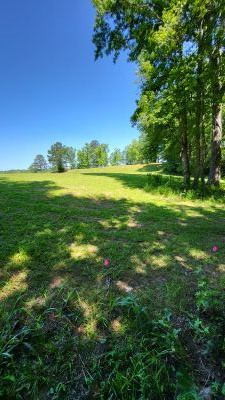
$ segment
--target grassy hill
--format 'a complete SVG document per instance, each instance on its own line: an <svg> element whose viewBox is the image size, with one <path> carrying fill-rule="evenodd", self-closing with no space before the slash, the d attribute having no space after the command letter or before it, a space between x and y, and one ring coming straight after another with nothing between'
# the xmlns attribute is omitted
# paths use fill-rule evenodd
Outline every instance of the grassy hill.
<svg viewBox="0 0 225 400"><path fill-rule="evenodd" d="M223 379L225 366L224 319L224 295L225 215L223 198L219 203L213 198L202 200L188 197L166 184L165 177L161 187L148 185L148 172L161 177L160 165L137 165L69 171L63 174L52 173L0 174L0 305L1 309L0 326L0 370L1 374L0 397L6 399L193 399L203 398L205 387L213 398L222 399L225 395L225 383ZM104 266L104 259L109 259L109 266ZM211 249L217 245L217 252Z"/></svg>

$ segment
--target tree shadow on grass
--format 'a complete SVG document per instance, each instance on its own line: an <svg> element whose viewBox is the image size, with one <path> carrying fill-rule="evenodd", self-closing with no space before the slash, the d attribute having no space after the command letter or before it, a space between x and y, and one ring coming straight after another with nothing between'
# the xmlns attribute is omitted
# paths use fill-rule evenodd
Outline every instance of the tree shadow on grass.
<svg viewBox="0 0 225 400"><path fill-rule="evenodd" d="M94 173L90 172L85 172L84 175L112 178L121 182L123 186L133 189L145 189L147 182L147 176L148 175L139 173L140 174L134 173L133 174L127 173L109 173L111 172L101 173L96 172Z"/></svg>
<svg viewBox="0 0 225 400"><path fill-rule="evenodd" d="M142 167L137 170L139 172L160 172L162 169L163 164L161 163L150 163L152 164L142 166Z"/></svg>
<svg viewBox="0 0 225 400"><path fill-rule="evenodd" d="M85 369L96 355L107 350L105 338L109 341L114 334L122 339L124 334L116 329L115 320L123 326L123 313L117 308L110 310L109 290L111 300L133 293L141 299L147 297L149 306L154 310L160 310L166 307L177 313L191 308L196 287L195 268L200 265L210 270L212 277L217 281L223 261L224 253L213 254L210 249L214 243L221 249L223 244L224 224L217 221L222 218L221 210L214 209L207 211L200 207L181 206L173 209L165 206L158 206L152 203L145 204L124 199L115 200L102 197L90 198L82 196L76 197L69 194L55 195L54 191L59 188L52 181L32 182L13 182L4 178L0 182L1 203L0 258L1 289L0 296L1 309L6 313L2 320L16 307L22 308L14 313L10 325L10 332L14 335L25 326L29 325L39 333L33 336L29 334L25 341L28 345L18 349L19 358L15 360L24 375L28 374L27 370L33 365L31 374L26 379L35 383L35 378L39 373L40 377L37 384L38 396L43 389L45 394L56 382L63 381L69 390L68 398L76 398L74 393L79 393L79 399L88 397ZM121 180L131 188L140 187L140 176L124 174L95 174ZM104 267L104 258L111 260L108 268ZM15 393L16 383L12 380L12 398ZM6 375L11 373L11 364L5 370ZM27 363L26 369L20 363L25 359ZM32 350L36 346L36 352Z"/></svg>
<svg viewBox="0 0 225 400"><path fill-rule="evenodd" d="M175 195L192 200L204 200L211 199L219 202L220 203L225 203L225 188L223 182L220 188L211 188L207 186L201 187L195 190L191 188L188 190L184 189L183 184L183 180L182 176L152 173L144 174L114 173L93 173L95 172L86 173L85 171L84 175L103 176L117 180L121 182L123 186L134 189L134 188L141 189L147 192L157 194L168 196Z"/></svg>

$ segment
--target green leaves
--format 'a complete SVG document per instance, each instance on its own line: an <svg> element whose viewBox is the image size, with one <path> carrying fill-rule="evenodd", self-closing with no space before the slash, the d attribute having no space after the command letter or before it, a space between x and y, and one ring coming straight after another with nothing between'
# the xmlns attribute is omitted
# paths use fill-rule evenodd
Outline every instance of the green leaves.
<svg viewBox="0 0 225 400"><path fill-rule="evenodd" d="M137 108L132 117L132 123L137 125L143 138L145 159L152 160L153 155L178 165L183 162L184 183L189 185L190 177L190 170L195 176L195 186L197 187L200 175L203 183L207 163L208 167L211 152L211 170L209 182L218 185L220 178L221 115L219 104L221 105L225 90L224 78L225 74L224 47L225 30L224 25L225 7L217 0L212 1L206 0L201 1L177 0L170 2L163 1L127 0L95 0L94 4L97 10L97 14L93 37L93 41L96 47L96 58L113 53L115 62L121 51L127 50L129 61L137 62L140 93ZM218 114L213 116L216 123L212 126L212 103ZM214 133L214 145L211 150L211 137L212 127ZM174 168L177 173L181 166ZM175 158L173 152L176 147L176 153Z"/></svg>
<svg viewBox="0 0 225 400"><path fill-rule="evenodd" d="M56 143L52 145L50 149L48 151L48 159L49 163L53 166L51 167L58 172L64 172L65 168L67 152L67 147L61 144L63 143L60 142L56 142Z"/></svg>
<svg viewBox="0 0 225 400"><path fill-rule="evenodd" d="M110 155L110 163L112 166L117 165L119 165L121 162L123 158L123 155L121 151L119 150L121 149L116 148L115 149Z"/></svg>
<svg viewBox="0 0 225 400"><path fill-rule="evenodd" d="M106 166L108 162L108 145L106 144L100 144L98 141L94 140L92 142L88 143L86 143L84 147L82 149L78 150L77 155L78 168L88 168L93 167Z"/></svg>
<svg viewBox="0 0 225 400"><path fill-rule="evenodd" d="M126 163L129 164L135 164L139 163L143 161L143 158L141 146L141 142L138 140L134 139L130 145L129 145L125 148L126 158Z"/></svg>
<svg viewBox="0 0 225 400"><path fill-rule="evenodd" d="M43 155L39 154L35 157L35 158L33 162L29 168L32 172L40 172L45 171L49 168L48 167L47 163Z"/></svg>

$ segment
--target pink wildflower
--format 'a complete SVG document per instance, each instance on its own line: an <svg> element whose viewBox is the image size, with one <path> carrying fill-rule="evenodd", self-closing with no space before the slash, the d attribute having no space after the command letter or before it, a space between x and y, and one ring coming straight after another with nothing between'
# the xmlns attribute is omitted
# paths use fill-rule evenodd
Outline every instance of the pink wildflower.
<svg viewBox="0 0 225 400"><path fill-rule="evenodd" d="M108 266L110 262L109 261L108 259L105 259L104 264L106 266Z"/></svg>
<svg viewBox="0 0 225 400"><path fill-rule="evenodd" d="M212 252L216 252L218 249L218 247L217 246L213 246L212 250L214 251Z"/></svg>

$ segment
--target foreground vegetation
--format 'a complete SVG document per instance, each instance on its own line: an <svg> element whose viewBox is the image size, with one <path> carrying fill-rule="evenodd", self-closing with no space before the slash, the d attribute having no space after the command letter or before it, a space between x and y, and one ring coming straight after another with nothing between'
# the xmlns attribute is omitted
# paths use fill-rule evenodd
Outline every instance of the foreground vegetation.
<svg viewBox="0 0 225 400"><path fill-rule="evenodd" d="M223 399L225 395L225 383L223 379L225 367L224 317L224 251L224 224L225 220L223 186L220 191L203 193L179 191L179 178L161 174L159 165L144 166L140 165L69 171L63 174L39 173L0 175L0 198L1 206L0 245L1 281L0 304L0 398L5 399L175 399L181 400L210 398ZM103 266L106 258L110 261L109 266Z"/></svg>

